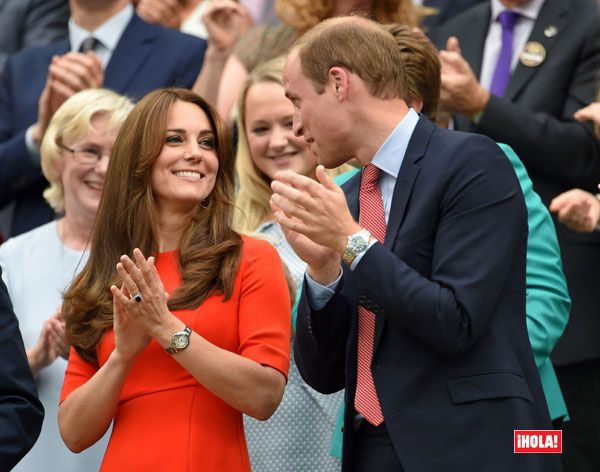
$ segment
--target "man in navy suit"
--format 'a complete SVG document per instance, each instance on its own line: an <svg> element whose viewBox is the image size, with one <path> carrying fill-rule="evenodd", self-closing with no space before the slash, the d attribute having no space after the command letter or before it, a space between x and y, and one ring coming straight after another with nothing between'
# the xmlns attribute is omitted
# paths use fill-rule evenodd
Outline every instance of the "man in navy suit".
<svg viewBox="0 0 600 472"><path fill-rule="evenodd" d="M84 88L102 86L137 99L156 88L166 86L192 87L203 61L206 41L169 29L146 23L136 16L133 7L128 0L70 0L71 18L69 25L69 39L45 46L37 47L20 52L8 60L0 80L0 207L12 206L9 219L5 210L2 225L6 236L16 235L52 220L55 216L41 196L47 184L39 167L39 145L47 123L58 106L69 96Z"/></svg>
<svg viewBox="0 0 600 472"><path fill-rule="evenodd" d="M25 350L14 312L4 283L0 278L0 360L0 426L0 472L10 471L31 448L39 436L44 415L44 409L38 398L35 382L27 361Z"/></svg>
<svg viewBox="0 0 600 472"><path fill-rule="evenodd" d="M391 35L380 26L365 19L343 18L325 21L302 37L289 55L284 72L285 93L295 106L293 130L307 140L320 163L330 169L354 158L365 168L340 189L328 178L321 165L317 170L317 182L289 171L279 173L273 185L272 207L292 246L308 266L299 311L294 352L300 373L310 386L325 394L346 388L343 449L343 471L505 471L509 470L560 471L560 460L553 454L513 454L513 429L552 429L527 333L525 311L525 257L527 228L525 203L515 173L497 145L487 137L439 129L407 106L400 91L405 90L401 53Z"/></svg>

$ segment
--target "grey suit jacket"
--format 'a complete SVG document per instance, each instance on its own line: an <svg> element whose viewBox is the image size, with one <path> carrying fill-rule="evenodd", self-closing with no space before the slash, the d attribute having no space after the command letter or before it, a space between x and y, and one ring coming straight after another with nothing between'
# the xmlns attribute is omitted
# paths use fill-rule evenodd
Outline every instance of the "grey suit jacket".
<svg viewBox="0 0 600 472"><path fill-rule="evenodd" d="M69 9L68 0L0 0L0 72L1 72L8 56L20 50L31 46L47 44L67 37L68 33L67 25L69 16Z"/></svg>

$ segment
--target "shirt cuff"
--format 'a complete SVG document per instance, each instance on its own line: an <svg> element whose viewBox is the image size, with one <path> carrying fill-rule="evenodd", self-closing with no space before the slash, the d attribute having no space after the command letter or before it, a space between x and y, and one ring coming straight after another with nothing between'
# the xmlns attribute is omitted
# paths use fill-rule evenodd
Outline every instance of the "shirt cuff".
<svg viewBox="0 0 600 472"><path fill-rule="evenodd" d="M25 144L32 162L36 167L40 166L41 157L39 148L34 141L32 136L35 125L36 124L32 124L26 131L25 136Z"/></svg>
<svg viewBox="0 0 600 472"><path fill-rule="evenodd" d="M305 273L305 277L307 289L307 298L310 308L316 311L320 310L325 307L325 306L333 296L335 294L335 290L342 277L342 271L340 267L340 272L335 281L326 286L322 285L311 278L307 272Z"/></svg>
<svg viewBox="0 0 600 472"><path fill-rule="evenodd" d="M373 240L368 244L367 248L355 257L350 266L350 269L353 271L356 267L360 261L367 252L377 241L373 238Z"/></svg>

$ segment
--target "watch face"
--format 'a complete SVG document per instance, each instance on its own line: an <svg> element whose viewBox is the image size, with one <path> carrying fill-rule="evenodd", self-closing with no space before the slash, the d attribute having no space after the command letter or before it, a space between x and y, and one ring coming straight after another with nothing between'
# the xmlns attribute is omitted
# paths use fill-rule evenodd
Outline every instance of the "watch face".
<svg viewBox="0 0 600 472"><path fill-rule="evenodd" d="M351 238L350 242L349 247L352 252L356 254L362 251L367 247L368 243L363 237L359 236Z"/></svg>
<svg viewBox="0 0 600 472"><path fill-rule="evenodd" d="M181 349L186 348L189 342L189 338L187 334L175 334L173 338L173 346L177 349Z"/></svg>

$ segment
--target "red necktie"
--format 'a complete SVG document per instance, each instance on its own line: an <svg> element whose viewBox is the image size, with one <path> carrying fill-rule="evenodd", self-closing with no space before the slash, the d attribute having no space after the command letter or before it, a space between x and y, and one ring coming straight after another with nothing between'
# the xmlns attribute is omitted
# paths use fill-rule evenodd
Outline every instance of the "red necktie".
<svg viewBox="0 0 600 472"><path fill-rule="evenodd" d="M371 370L373 352L375 321L375 316L373 312L359 305L358 310L358 356L357 385L354 404L355 410L364 416L367 421L376 426L382 423L384 419L375 388ZM382 243L385 239L386 229L385 216L381 191L379 184L381 170L375 166L370 164L365 167L361 180L359 197L360 207L359 224L368 229L375 238Z"/></svg>

